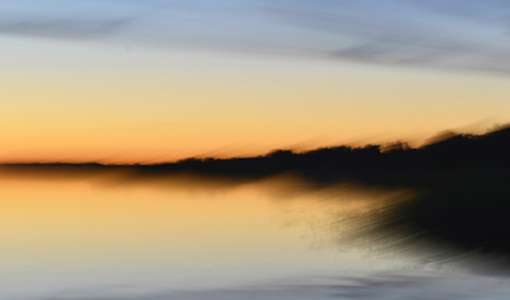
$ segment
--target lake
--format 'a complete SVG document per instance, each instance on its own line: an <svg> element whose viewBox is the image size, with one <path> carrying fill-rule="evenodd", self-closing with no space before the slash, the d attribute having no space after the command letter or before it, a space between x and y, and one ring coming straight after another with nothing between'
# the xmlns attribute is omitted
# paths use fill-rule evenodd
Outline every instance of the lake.
<svg viewBox="0 0 510 300"><path fill-rule="evenodd" d="M459 264L430 261L411 251L396 251L381 244L381 240L362 233L372 212L401 197L410 191L385 191L347 185L332 187L314 187L298 180L277 178L248 182L224 181L186 177L149 180L123 180L119 174L54 174L46 172L14 172L5 169L0 175L0 233L1 245L0 300L113 300L138 299L147 300L180 299L454 299L509 299L510 281L502 276L491 276L469 271Z"/></svg>

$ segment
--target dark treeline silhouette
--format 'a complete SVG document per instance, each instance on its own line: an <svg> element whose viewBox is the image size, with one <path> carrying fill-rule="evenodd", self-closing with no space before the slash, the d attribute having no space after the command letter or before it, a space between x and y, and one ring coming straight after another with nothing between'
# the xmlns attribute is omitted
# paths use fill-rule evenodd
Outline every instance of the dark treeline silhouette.
<svg viewBox="0 0 510 300"><path fill-rule="evenodd" d="M421 185L427 182L427 178L434 181L445 172L458 171L465 169L488 169L492 171L510 168L510 128L506 127L481 135L473 135L453 134L419 148L412 148L404 143L398 143L391 145L371 145L360 147L343 146L326 148L300 153L295 153L289 150L279 150L263 156L242 158L220 159L209 158L203 159L187 159L175 163L132 166L141 172L146 171L150 173L182 171L221 176L237 176L249 178L262 177L291 172L302 175L307 179L319 182L334 182L340 180L359 180L365 183L380 183L386 185L391 184L393 178L397 179L393 184L405 186ZM402 176L408 174L413 176Z"/></svg>
<svg viewBox="0 0 510 300"><path fill-rule="evenodd" d="M286 150L279 150L263 156L226 159L189 159L167 164L110 166L98 164L37 164L11 165L6 167L32 171L36 169L101 171L107 169L124 170L139 179L185 173L238 180L250 180L288 173L296 174L313 184L326 185L347 182L386 188L402 188L415 190L413 198L402 202L383 213L378 225L379 230L397 233L405 236L425 239L460 250L510 255L510 127L503 127L481 135L451 134L418 148L412 148L404 143L397 143L389 146L371 145L361 147L339 146L298 153Z"/></svg>

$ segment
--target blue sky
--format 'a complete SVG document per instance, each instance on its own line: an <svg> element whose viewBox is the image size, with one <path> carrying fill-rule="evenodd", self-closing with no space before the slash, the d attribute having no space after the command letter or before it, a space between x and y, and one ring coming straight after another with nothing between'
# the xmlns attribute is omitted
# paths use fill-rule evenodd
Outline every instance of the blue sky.
<svg viewBox="0 0 510 300"><path fill-rule="evenodd" d="M75 1L65 0L11 1L0 2L0 34L28 38L49 38L73 40L96 39L101 42L133 44L151 47L201 49L219 51L231 51L249 54L293 55L305 58L318 58L353 61L362 63L506 73L510 73L510 2L495 0L482 1L396 0L320 0L316 1L216 0L173 1L153 0L138 1L124 0L103 0Z"/></svg>

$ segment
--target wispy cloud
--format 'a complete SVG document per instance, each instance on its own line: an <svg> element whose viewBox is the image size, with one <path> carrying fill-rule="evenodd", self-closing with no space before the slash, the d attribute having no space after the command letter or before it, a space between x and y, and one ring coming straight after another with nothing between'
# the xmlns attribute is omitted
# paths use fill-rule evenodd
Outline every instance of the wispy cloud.
<svg viewBox="0 0 510 300"><path fill-rule="evenodd" d="M28 36L63 39L90 39L103 37L118 32L130 23L131 20L127 18L122 18L90 21L92 20L60 19L30 19L5 20L0 20L0 34Z"/></svg>
<svg viewBox="0 0 510 300"><path fill-rule="evenodd" d="M137 11L138 7L131 0L123 1L111 0L101 1L95 0L80 2L65 0L60 1L54 0L43 0L39 1L23 0L12 1L8 0L0 2L0 35L4 35L39 38L69 39L73 40L101 38L127 30L128 25L135 21L144 10Z"/></svg>
<svg viewBox="0 0 510 300"><path fill-rule="evenodd" d="M323 48L321 54L337 59L375 64L399 65L498 72L505 73L510 72L510 38L509 34L510 4L499 1L490 0L482 4L472 1L454 1L447 4L442 1L417 1L388 0L378 1L360 0L362 1L323 1L324 5L315 7L303 4L282 9L269 9L287 23L329 37L331 42Z"/></svg>
<svg viewBox="0 0 510 300"><path fill-rule="evenodd" d="M157 0L137 1L89 1L85 4L74 1L65 1L43 0L35 4L27 0L15 1L6 1L0 4L0 14L9 18L0 17L0 34L73 39L103 37L110 34L120 34L125 41L167 48L185 48L240 52L254 54L293 55L303 57L350 61L374 64L482 71L510 74L510 5L508 1L494 0L483 1L465 0L440 1L436 0L347 0L343 1L327 0L312 1L294 0L263 1L247 0L236 1L220 0L164 1Z"/></svg>

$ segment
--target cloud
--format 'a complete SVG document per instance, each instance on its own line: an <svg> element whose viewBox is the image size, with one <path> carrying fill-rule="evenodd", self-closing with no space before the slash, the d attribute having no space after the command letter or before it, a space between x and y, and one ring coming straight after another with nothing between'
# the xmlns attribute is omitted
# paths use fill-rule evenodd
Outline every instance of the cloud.
<svg viewBox="0 0 510 300"><path fill-rule="evenodd" d="M218 0L169 1L153 0L142 1L92 0L85 3L66 1L42 0L36 4L27 0L1 2L0 34L67 39L81 39L102 38L108 35L117 34L122 37L114 42L135 43L151 47L198 49L214 51L239 52L254 55L297 56L307 59L339 60L381 65L486 72L510 74L510 5L508 1L492 0L483 1L465 0L442 1L438 0L322 0L316 1L292 0L242 0L238 1Z"/></svg>
<svg viewBox="0 0 510 300"><path fill-rule="evenodd" d="M98 39L125 31L145 11L130 0L121 1L113 0L106 0L102 1L94 0L80 2L65 0L42 0L38 1L26 0L20 0L12 1L8 0L0 2L0 34L5 35L35 38L47 38L76 40L85 39Z"/></svg>
<svg viewBox="0 0 510 300"><path fill-rule="evenodd" d="M91 39L98 38L110 35L120 31L132 21L127 18L121 18L101 20L92 20L60 19L30 19L26 19L4 20L0 20L0 34L50 38L63 39Z"/></svg>
<svg viewBox="0 0 510 300"><path fill-rule="evenodd" d="M330 42L321 49L321 54L328 58L374 64L468 70L505 73L510 73L510 22L510 4L492 0L482 3L471 1L454 1L447 4L442 1L419 1L385 0L376 2L364 0L358 1L323 1L323 5L314 6L302 3L285 9L274 7L267 9L285 23L329 37Z"/></svg>

